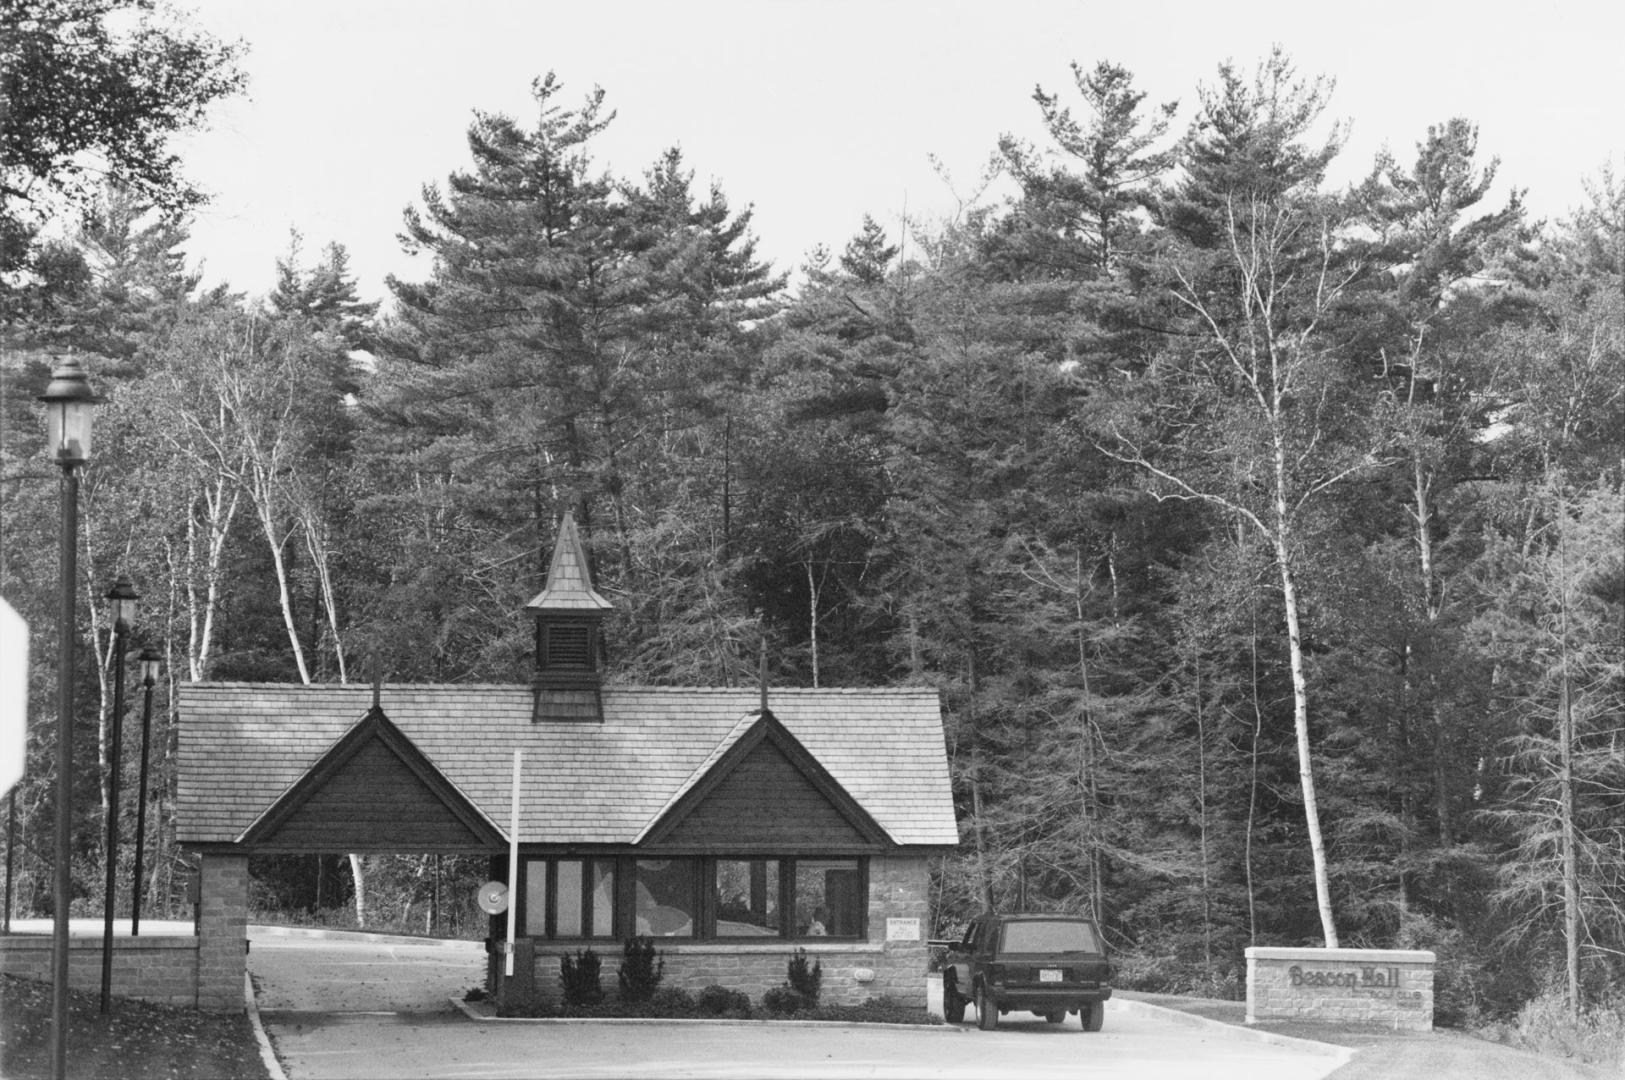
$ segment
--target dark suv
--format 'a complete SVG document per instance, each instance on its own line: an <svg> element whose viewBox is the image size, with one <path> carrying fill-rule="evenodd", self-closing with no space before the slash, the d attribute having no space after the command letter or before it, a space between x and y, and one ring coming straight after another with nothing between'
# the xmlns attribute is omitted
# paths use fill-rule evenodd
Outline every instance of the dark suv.
<svg viewBox="0 0 1625 1080"><path fill-rule="evenodd" d="M1111 997L1110 970L1098 929L1092 920L1081 916L1030 914L984 914L971 921L961 941L936 943L947 948L942 964L944 1015L950 1023L962 1023L967 1003L975 1002L980 1029L994 1030L1000 1014L1016 1010L1029 1010L1053 1023L1061 1023L1068 1012L1080 1014L1084 1031L1099 1032L1103 1025L1105 1001Z"/></svg>

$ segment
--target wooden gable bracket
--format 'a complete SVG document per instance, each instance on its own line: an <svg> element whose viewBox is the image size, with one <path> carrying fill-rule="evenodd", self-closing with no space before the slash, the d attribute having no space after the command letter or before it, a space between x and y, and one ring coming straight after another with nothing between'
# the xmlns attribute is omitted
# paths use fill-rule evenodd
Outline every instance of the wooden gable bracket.
<svg viewBox="0 0 1625 1080"><path fill-rule="evenodd" d="M774 745L865 841L879 848L892 846L894 842L888 833L771 712L764 708L758 713L758 718L687 791L675 800L639 837L639 844L657 844L667 837L694 811L765 741Z"/></svg>
<svg viewBox="0 0 1625 1080"><path fill-rule="evenodd" d="M249 845L270 842L288 821L343 770L365 747L376 741L394 753L406 768L429 789L445 809L491 849L500 850L508 844L507 836L461 793L405 733L389 720L380 705L375 703L366 714L248 827L237 839L236 843Z"/></svg>

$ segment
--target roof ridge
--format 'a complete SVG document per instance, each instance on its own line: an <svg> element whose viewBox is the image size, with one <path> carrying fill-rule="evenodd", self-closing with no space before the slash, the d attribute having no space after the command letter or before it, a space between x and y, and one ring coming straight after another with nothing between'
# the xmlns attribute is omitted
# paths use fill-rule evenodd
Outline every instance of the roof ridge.
<svg viewBox="0 0 1625 1080"><path fill-rule="evenodd" d="M371 693L372 685L367 683L312 683L230 680L202 680L180 682L181 688L218 689L252 688L297 691L325 691ZM938 694L936 688L920 686L868 687L779 687L771 687L771 694L799 696L905 694ZM755 698L760 695L757 687L704 687L617 684L609 683L603 687L603 692L650 694L719 694ZM381 684L384 689L432 691L469 691L531 692L533 688L527 683L431 683L386 681Z"/></svg>

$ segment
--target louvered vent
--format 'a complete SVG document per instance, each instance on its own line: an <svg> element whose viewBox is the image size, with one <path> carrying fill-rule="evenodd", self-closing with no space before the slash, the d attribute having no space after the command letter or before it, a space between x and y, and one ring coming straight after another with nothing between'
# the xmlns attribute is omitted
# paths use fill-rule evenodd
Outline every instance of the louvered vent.
<svg viewBox="0 0 1625 1080"><path fill-rule="evenodd" d="M590 631L586 626L555 625L546 627L546 666L551 668L562 667L591 670Z"/></svg>

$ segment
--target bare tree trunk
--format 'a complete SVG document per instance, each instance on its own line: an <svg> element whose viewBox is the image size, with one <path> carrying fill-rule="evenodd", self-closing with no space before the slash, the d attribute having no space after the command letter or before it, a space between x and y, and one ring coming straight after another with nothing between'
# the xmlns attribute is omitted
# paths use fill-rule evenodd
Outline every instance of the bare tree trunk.
<svg viewBox="0 0 1625 1080"><path fill-rule="evenodd" d="M310 555L315 572L327 628L332 637L335 657L340 683L348 683L346 659L340 631L335 590L333 584L328 548L320 526L312 509L307 506L300 515L307 550Z"/></svg>
<svg viewBox="0 0 1625 1080"><path fill-rule="evenodd" d="M1255 604L1252 611L1252 624L1250 640L1251 678L1251 694L1254 716L1251 751L1248 812L1244 840L1244 861L1249 919L1249 943L1256 944L1258 936L1257 901L1253 869L1253 845L1258 803L1260 743L1262 726L1262 711L1259 695L1257 609Z"/></svg>
<svg viewBox="0 0 1625 1080"><path fill-rule="evenodd" d="M1567 562L1566 540L1567 522L1561 522L1557 531L1560 677L1559 690L1559 747L1560 763L1559 788L1564 928L1568 1011L1571 1019L1578 1019L1580 1012L1579 945L1581 930L1577 861L1573 753L1575 734L1572 704L1569 633L1570 572Z"/></svg>
<svg viewBox="0 0 1625 1080"><path fill-rule="evenodd" d="M1087 847L1085 855L1089 871L1089 887L1088 898L1091 917L1100 922L1102 908L1099 830L1096 811L1097 799L1093 750L1096 737L1084 622L1084 576L1082 549L1075 556L1074 604L1078 627L1076 644L1080 677L1080 814L1083 820Z"/></svg>
<svg viewBox="0 0 1625 1080"><path fill-rule="evenodd" d="M983 823L983 812L980 787L981 757L975 731L976 721L977 670L973 650L970 658L969 671L970 695L970 718L972 730L972 802L978 873L982 888L984 909L991 911L995 909L993 884L987 860Z"/></svg>
<svg viewBox="0 0 1625 1080"><path fill-rule="evenodd" d="M352 853L348 856L354 885L354 901L358 928L364 929L366 925L366 900L365 881L361 855Z"/></svg>
<svg viewBox="0 0 1625 1080"><path fill-rule="evenodd" d="M268 494L263 498L257 493L255 499L262 531L273 561L273 568L277 584L280 609L291 650L301 682L307 685L312 682L297 629L284 553L287 539L286 533L279 536Z"/></svg>
<svg viewBox="0 0 1625 1080"><path fill-rule="evenodd" d="M809 557L804 564L809 587L809 622L810 644L811 676L813 689L819 688L819 611L820 589L813 572L813 560Z"/></svg>
<svg viewBox="0 0 1625 1080"><path fill-rule="evenodd" d="M1198 739L1198 782L1199 842L1202 888L1204 960L1207 969L1211 972L1213 965L1212 936L1212 897L1209 844L1205 715L1202 691L1200 657L1196 642L1193 636L1192 658L1195 684L1195 711Z"/></svg>
<svg viewBox="0 0 1625 1080"><path fill-rule="evenodd" d="M1339 947L1331 903L1325 846L1322 837L1312 764L1311 748L1308 725L1308 704L1296 591L1286 551L1279 546L1277 552L1288 632L1289 652L1294 699L1294 720L1299 768L1299 778L1312 857L1317 907L1323 929L1324 947L1334 949Z"/></svg>

